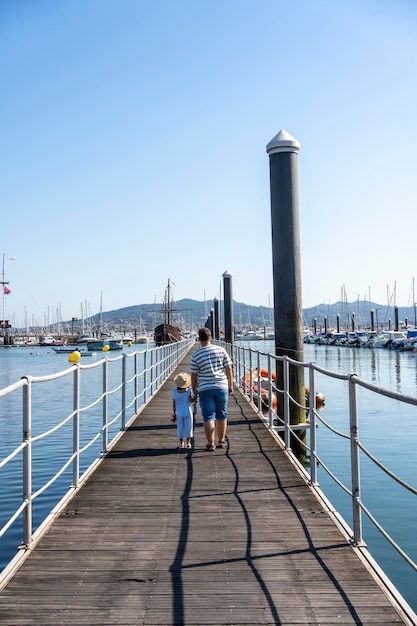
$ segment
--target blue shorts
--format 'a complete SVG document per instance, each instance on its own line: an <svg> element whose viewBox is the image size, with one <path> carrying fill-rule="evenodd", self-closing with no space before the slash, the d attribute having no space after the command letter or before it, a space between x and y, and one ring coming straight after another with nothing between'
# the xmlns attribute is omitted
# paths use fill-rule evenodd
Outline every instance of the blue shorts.
<svg viewBox="0 0 417 626"><path fill-rule="evenodd" d="M215 420L226 420L227 416L228 390L215 388L211 389L202 390L199 394L200 405L203 419L204 422Z"/></svg>

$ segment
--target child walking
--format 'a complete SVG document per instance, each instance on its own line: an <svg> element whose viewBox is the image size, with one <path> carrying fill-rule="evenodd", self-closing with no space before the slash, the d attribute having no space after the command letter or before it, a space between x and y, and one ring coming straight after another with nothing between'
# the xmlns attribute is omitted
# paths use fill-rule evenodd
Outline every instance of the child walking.
<svg viewBox="0 0 417 626"><path fill-rule="evenodd" d="M192 448L191 439L193 436L193 413L191 405L195 400L191 391L191 378L189 374L185 373L180 373L174 378L173 401L173 412L172 421L176 421L177 427L177 436L179 440L179 448Z"/></svg>

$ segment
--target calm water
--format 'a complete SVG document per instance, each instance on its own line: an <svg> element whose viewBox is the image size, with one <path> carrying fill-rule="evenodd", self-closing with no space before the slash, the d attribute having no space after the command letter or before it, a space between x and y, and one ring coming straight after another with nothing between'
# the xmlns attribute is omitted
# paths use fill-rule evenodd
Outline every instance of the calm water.
<svg viewBox="0 0 417 626"><path fill-rule="evenodd" d="M407 482L416 487L417 465L417 407L411 407L358 388L359 437L371 453ZM304 361L313 361L329 370L346 374L355 373L362 378L386 388L417 396L417 354L378 349L371 350L306 344L304 348ZM417 561L417 543L414 535L417 519L417 497L404 489L399 489L391 479L387 478L361 455L362 498L366 506L388 532L413 559ZM24 374L41 375L50 374L68 368L69 364L65 355L58 355L48 348L0 349L0 389L15 382ZM373 556L417 613L417 575L390 546L364 515L364 537ZM336 429L345 433L349 433L348 395L346 383L316 374L316 388L325 395L326 401L320 415ZM350 449L347 441L336 436L321 424L317 428L318 453L323 461L346 485L350 486ZM0 398L0 459L17 444L21 435L21 423L18 405L9 406ZM35 406L34 413L50 423L56 413L62 417L70 412L71 407L61 405L59 389L51 387L50 393L42 384L42 397L34 397ZM336 509L352 527L350 498L319 467L319 481L321 487ZM21 496L21 484L18 472L13 481L3 479L4 470L0 475L0 526L4 521L4 512L8 502L17 503ZM43 474L56 456L64 451L66 445L58 438L45 454L44 450L37 460L39 476L34 475L34 483L42 484ZM42 496L34 515L36 525L44 515L44 509L59 500L59 489L69 483L68 473L50 493ZM13 528L7 534L6 550L2 542L0 567L4 566L13 555L21 537L21 528ZM274 343L262 341L238 344L266 352L274 352ZM100 359L104 356L100 351L96 356L81 359L82 365ZM142 351L144 346L124 347L126 354L136 349ZM88 389L84 389L83 401L88 400ZM46 429L45 424L40 424L37 428ZM92 398L97 393L90 391ZM58 384L65 384L61 378Z"/></svg>

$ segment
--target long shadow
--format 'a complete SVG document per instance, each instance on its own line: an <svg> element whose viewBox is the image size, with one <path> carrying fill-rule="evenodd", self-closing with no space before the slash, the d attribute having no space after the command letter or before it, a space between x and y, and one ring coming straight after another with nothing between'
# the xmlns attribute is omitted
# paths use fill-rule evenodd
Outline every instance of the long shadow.
<svg viewBox="0 0 417 626"><path fill-rule="evenodd" d="M274 624L281 624L278 611L268 587L259 571L257 569L255 565L254 560L251 554L252 538L252 529L249 514L239 491L239 472L237 466L229 453L229 442L227 442L226 456L232 465L235 473L235 484L233 494L239 503L243 513L247 530L247 537L245 555L244 559L247 563L253 574L268 603L270 609L274 619Z"/></svg>
<svg viewBox="0 0 417 626"><path fill-rule="evenodd" d="M252 428L250 419L247 419L247 424L251 433L258 442L259 450L271 468L275 477L279 489L283 494L296 515L303 530L308 544L308 550L319 563L321 567L331 581L343 600L351 615L356 624L362 623L348 596L329 568L320 556L319 551L315 546L305 522L296 505L293 501L291 497L283 487L279 477L277 469L269 457L262 448L262 444L257 435ZM243 417L246 417L244 410L235 396L233 396L238 407ZM238 494L236 494L238 499L240 500ZM246 517L247 513L244 511ZM269 598L270 594L266 596ZM281 622L275 622L278 624ZM234 462L230 459L232 463ZM251 556L251 561L253 560Z"/></svg>
<svg viewBox="0 0 417 626"><path fill-rule="evenodd" d="M179 539L175 556L169 570L171 574L171 587L173 591L172 601L173 625L181 625L185 624L185 616L183 586L182 576L183 564L188 538L190 520L190 509L189 504L191 488L193 477L192 452L187 453L187 476L183 493L181 497L182 507L181 526L179 534Z"/></svg>

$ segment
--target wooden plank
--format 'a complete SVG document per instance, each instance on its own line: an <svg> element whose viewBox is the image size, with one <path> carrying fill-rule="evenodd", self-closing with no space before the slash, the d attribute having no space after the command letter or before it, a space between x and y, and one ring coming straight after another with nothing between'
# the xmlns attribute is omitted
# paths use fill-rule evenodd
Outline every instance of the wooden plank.
<svg viewBox="0 0 417 626"><path fill-rule="evenodd" d="M5 624L151 625L186 624L253 624L365 624L382 626L405 623L303 480L237 390L229 401L228 447L207 453L200 416L195 435L195 447L191 452L177 449L176 426L170 423L172 379L177 372L189 369L189 355L63 512L0 595L0 623Z"/></svg>

